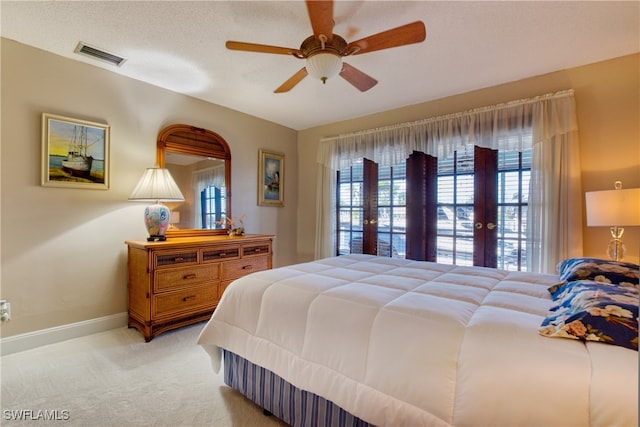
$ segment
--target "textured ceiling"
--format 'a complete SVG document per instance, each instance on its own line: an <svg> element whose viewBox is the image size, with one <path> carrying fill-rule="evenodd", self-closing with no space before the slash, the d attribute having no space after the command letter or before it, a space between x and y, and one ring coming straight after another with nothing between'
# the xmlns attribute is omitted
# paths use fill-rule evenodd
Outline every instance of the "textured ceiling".
<svg viewBox="0 0 640 427"><path fill-rule="evenodd" d="M331 80L325 85L308 77L286 94L273 94L275 89L304 65L304 61L291 56L231 51L224 46L226 39L296 48L312 33L305 4L301 1L147 1L0 1L1 36L143 81L281 124L297 130L427 101L558 70L622 56L640 51L640 1L580 1L474 1L338 1L335 6L335 32L350 41L421 19L428 29L426 42L350 57L344 60L380 81L373 89L363 94L341 78ZM122 67L116 67L73 53L79 40L128 58Z"/></svg>

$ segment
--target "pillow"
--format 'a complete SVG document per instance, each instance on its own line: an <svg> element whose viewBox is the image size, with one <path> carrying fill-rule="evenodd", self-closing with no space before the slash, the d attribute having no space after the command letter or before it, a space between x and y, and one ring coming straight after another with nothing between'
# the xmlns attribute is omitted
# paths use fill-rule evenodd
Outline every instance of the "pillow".
<svg viewBox="0 0 640 427"><path fill-rule="evenodd" d="M639 281L639 272L640 266L631 263L593 258L578 257L580 258L570 258L559 263L557 268L560 275L560 279L569 282L579 280L590 280L607 283L618 284L625 286L633 286L638 287Z"/></svg>
<svg viewBox="0 0 640 427"><path fill-rule="evenodd" d="M542 336L568 338L589 341L598 341L638 350L638 308L640 296L640 291L635 287L627 287L587 280L581 280L568 283L562 286L554 286L555 290L552 294L554 302L538 331Z"/></svg>

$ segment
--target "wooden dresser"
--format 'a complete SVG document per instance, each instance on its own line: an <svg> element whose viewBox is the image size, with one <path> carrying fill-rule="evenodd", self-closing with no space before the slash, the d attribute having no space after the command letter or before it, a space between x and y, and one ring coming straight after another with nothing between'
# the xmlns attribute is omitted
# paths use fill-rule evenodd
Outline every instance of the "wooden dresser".
<svg viewBox="0 0 640 427"><path fill-rule="evenodd" d="M253 272L272 268L272 235L248 235L239 237L218 236L170 238L164 242L126 241L128 248L128 326L137 328L144 336L147 342L160 333L208 319L217 305L225 289L233 280Z"/></svg>

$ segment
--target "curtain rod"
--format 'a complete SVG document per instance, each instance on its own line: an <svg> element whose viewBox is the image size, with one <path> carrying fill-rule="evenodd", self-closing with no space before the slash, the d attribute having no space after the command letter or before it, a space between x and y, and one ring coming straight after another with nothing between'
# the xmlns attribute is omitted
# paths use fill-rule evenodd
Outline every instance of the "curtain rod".
<svg viewBox="0 0 640 427"><path fill-rule="evenodd" d="M480 107L467 111L432 117L415 121L396 124L370 129L342 134L332 137L324 137L319 140L322 142L326 142L344 138L386 131L399 128L415 126L437 121L445 120L492 110L497 110L509 108L519 105L523 105L549 99L559 98L567 96L572 96L574 92L573 88L561 91L540 95L533 98L528 98L506 102L489 106Z"/></svg>

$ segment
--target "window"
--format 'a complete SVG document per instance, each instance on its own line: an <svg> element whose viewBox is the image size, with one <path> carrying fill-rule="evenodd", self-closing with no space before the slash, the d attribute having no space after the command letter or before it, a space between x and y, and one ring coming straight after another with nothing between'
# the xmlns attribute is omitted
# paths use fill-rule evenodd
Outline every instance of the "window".
<svg viewBox="0 0 640 427"><path fill-rule="evenodd" d="M337 255L342 255L352 253L363 253L362 248L364 236L363 229L363 218L364 208L363 191L364 179L363 175L364 171L364 162L361 160L355 164L338 172L338 181L337 197L338 205L337 209L338 224L337 228L338 236L338 242Z"/></svg>
<svg viewBox="0 0 640 427"><path fill-rule="evenodd" d="M520 152L501 152L485 148L475 147L472 151L455 152L450 157L438 162L438 183L437 262L461 265L476 265L511 270L526 270L526 225L529 181L531 166L531 149Z"/></svg>
<svg viewBox="0 0 640 427"><path fill-rule="evenodd" d="M200 193L200 200L202 208L201 213L201 228L206 229L212 229L216 228L216 224L220 224L223 220L226 213L224 210L226 206L226 201L225 196L226 192L225 187L206 186Z"/></svg>
<svg viewBox="0 0 640 427"><path fill-rule="evenodd" d="M406 172L404 164L392 167L379 167L375 163L362 158L353 165L338 172L337 207L338 214L337 235L338 246L336 254L362 253L390 257L405 257L406 249Z"/></svg>
<svg viewBox="0 0 640 427"><path fill-rule="evenodd" d="M527 218L529 194L529 185L532 161L532 150L528 149L523 152L498 152L498 199L497 203L498 221L498 247L497 264L499 268L509 270L526 270L526 250Z"/></svg>
<svg viewBox="0 0 640 427"><path fill-rule="evenodd" d="M436 228L437 242L437 254L436 261L440 263L463 265L473 265L474 241L474 151L470 150L466 152L455 152L449 157L438 161L437 182L437 224Z"/></svg>
<svg viewBox="0 0 640 427"><path fill-rule="evenodd" d="M457 265L477 265L512 270L526 270L526 235L528 192L531 166L531 149L522 152L501 152L475 146L472 150L455 151L451 156L440 160L415 152L406 163L390 167L380 167L370 160L362 159L352 166L339 171L337 177L338 245L337 254L360 253L376 254L380 256L419 259ZM438 165L431 171L430 164ZM436 197L428 196L432 191ZM413 199L409 205L406 199Z"/></svg>
<svg viewBox="0 0 640 427"><path fill-rule="evenodd" d="M327 207L326 200L335 198L336 163L342 169L359 158L368 157L382 165L395 165L408 158L406 189L407 194L406 225L407 256L413 259L436 259L436 225L437 217L436 158L443 160L456 150L465 151L470 143L493 150L522 152L522 163L518 172L501 170L492 178L495 182L492 200L497 201L494 221L485 221L476 214L477 203L482 197L487 198L487 185L480 194L475 186L478 180L474 178L474 259L477 254L475 234L479 222L488 243L491 235L486 229L496 230L496 251L484 250L484 255L494 256L498 262L498 237L502 238L500 257L510 269L518 262L533 272L553 272L558 260L581 254L583 194L581 188L578 133L573 90L567 90L467 111L355 132L321 140L317 156L322 171L317 175L318 201L322 206L317 215L316 257L335 255L336 225L336 204ZM518 175L518 193L515 200L510 192L513 173ZM411 166L411 158L417 152L427 158ZM536 191L527 194L527 181L534 185L534 175ZM549 206L550 200L563 200L563 205ZM497 229L499 218L505 224L502 230ZM518 232L513 233L509 220L516 225ZM413 177L421 175L428 178L421 182ZM507 254L517 247L516 256ZM505 195L499 201L499 192L503 190ZM527 235L526 246L522 239ZM531 157L531 166L526 165Z"/></svg>
<svg viewBox="0 0 640 427"><path fill-rule="evenodd" d="M404 163L396 166L378 167L377 220L377 254L381 256L405 258L406 252L406 166Z"/></svg>

